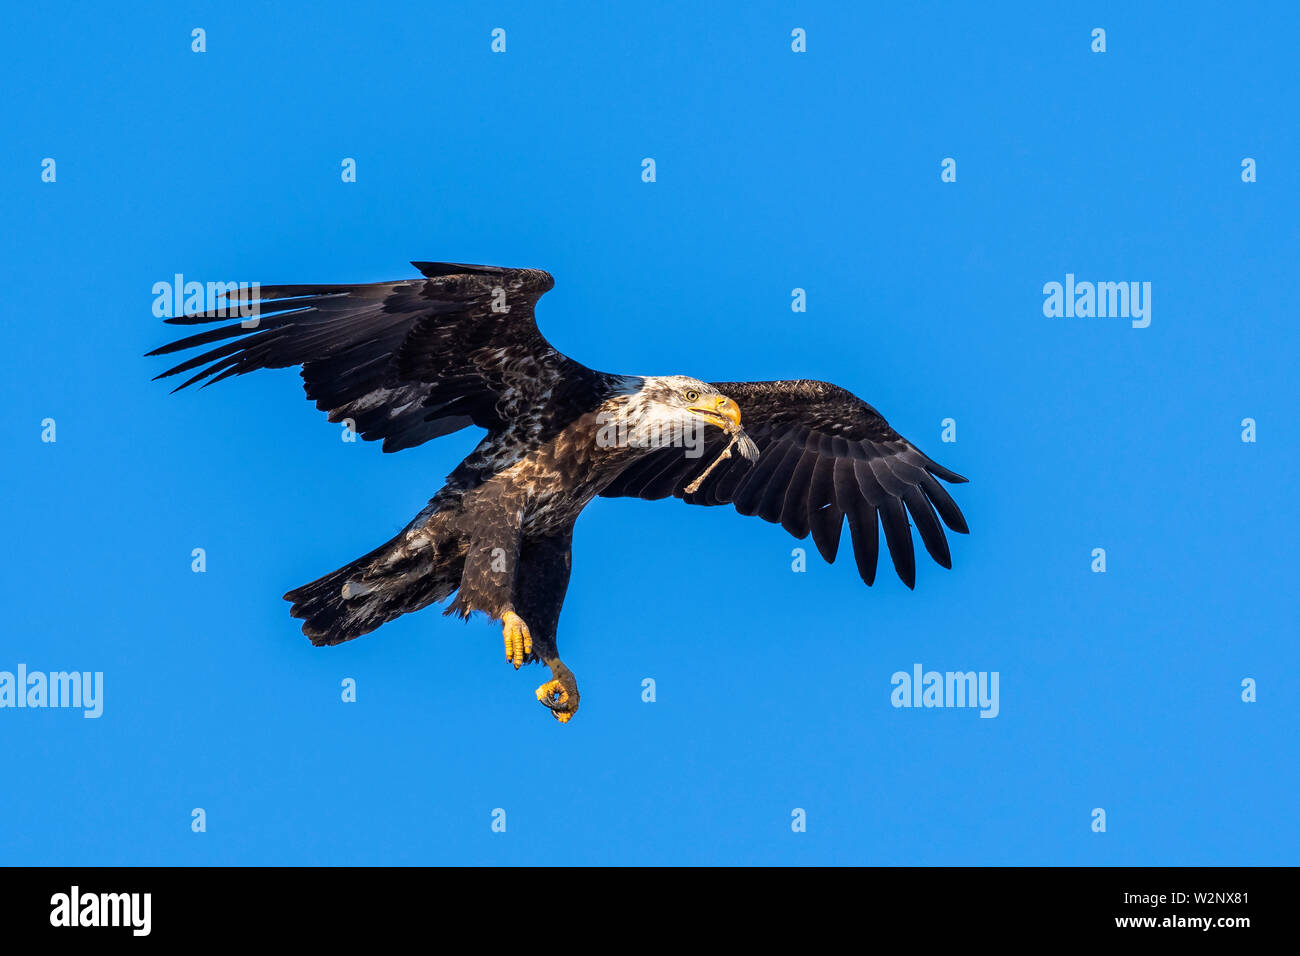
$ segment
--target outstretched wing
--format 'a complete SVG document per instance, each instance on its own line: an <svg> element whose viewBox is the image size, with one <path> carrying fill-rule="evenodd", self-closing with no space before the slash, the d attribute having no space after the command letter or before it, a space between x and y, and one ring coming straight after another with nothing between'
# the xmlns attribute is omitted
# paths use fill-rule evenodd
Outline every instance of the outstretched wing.
<svg viewBox="0 0 1300 956"><path fill-rule="evenodd" d="M637 497L654 500L673 495L692 504L710 505L733 504L738 512L780 524L798 539L811 535L826 562L834 562L846 518L860 576L869 585L874 582L879 550L877 524L881 525L897 574L909 588L914 587L916 570L909 513L929 554L944 568L952 567L949 548L940 520L956 533L969 531L960 509L937 479L958 484L967 480L935 463L894 430L876 410L846 390L824 381L713 382L718 391L739 403L745 430L761 450L756 464L735 455L719 464L692 492L686 490L724 448L728 437L713 428L702 455L688 459L682 447L659 449L630 466L602 493L607 496Z"/></svg>
<svg viewBox="0 0 1300 956"><path fill-rule="evenodd" d="M554 282L545 271L462 264L414 262L425 278L359 285L285 285L227 294L227 301L246 305L256 300L258 316L240 321L232 306L166 319L171 324L194 325L235 318L235 323L197 333L148 353L156 356L211 345L216 346L160 374L158 379L197 369L178 389L203 381L204 385L259 369L300 365L306 393L335 423L351 419L354 430L368 440L382 440L385 453L408 448L472 424L501 431L527 411L537 415L540 408L586 386L594 373L555 350L542 336L534 319L534 305Z"/></svg>

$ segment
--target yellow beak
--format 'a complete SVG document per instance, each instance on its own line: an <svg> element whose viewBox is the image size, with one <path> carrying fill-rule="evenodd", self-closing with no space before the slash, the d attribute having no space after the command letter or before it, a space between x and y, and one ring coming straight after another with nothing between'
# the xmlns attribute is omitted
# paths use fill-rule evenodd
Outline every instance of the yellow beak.
<svg viewBox="0 0 1300 956"><path fill-rule="evenodd" d="M688 410L730 431L739 427L741 422L741 412L739 406L727 396L715 395L703 397L697 404L689 406Z"/></svg>

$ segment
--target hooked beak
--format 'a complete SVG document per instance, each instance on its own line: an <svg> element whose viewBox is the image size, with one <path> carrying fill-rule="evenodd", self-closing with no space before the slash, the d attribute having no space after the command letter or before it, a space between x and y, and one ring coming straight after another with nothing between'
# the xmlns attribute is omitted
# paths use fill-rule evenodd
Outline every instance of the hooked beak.
<svg viewBox="0 0 1300 956"><path fill-rule="evenodd" d="M739 406L731 399L722 395L715 395L703 398L699 403L688 407L688 411L707 420L729 432L739 429L741 421L741 412Z"/></svg>

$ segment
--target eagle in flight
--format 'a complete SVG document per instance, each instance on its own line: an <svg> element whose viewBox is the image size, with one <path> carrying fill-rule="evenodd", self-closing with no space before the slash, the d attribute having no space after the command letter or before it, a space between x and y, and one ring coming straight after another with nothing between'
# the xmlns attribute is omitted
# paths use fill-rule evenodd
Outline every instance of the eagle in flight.
<svg viewBox="0 0 1300 956"><path fill-rule="evenodd" d="M257 287L226 293L226 305L166 319L174 325L200 325L255 311L257 317L199 332L147 353L153 355L205 349L157 378L198 370L176 389L263 369L300 366L306 394L329 417L393 453L473 425L487 433L431 500L400 533L368 554L284 595L313 645L335 645L366 634L394 618L455 596L444 613L483 612L502 623L506 658L515 667L540 660L552 673L535 695L563 724L579 709L577 681L557 655L557 625L568 585L574 520L594 497L678 498L700 506L732 505L741 515L757 515L802 540L810 534L826 562L834 562L846 520L859 575L870 586L876 575L880 525L897 574L910 589L916 581L911 523L933 560L948 569L952 562L943 527L966 534L964 516L941 483L967 480L933 461L895 431L875 409L846 390L822 381L714 382L689 377L606 374L586 367L555 350L538 330L533 308L554 283L547 271L415 261L422 278L366 284Z"/></svg>

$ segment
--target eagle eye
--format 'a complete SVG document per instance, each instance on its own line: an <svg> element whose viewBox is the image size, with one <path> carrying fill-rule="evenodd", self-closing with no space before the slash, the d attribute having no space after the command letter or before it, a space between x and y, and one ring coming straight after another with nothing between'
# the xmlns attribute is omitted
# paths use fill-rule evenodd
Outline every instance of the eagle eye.
<svg viewBox="0 0 1300 956"><path fill-rule="evenodd" d="M692 388L685 391L685 399L690 402L696 402L700 397L700 393Z"/></svg>

